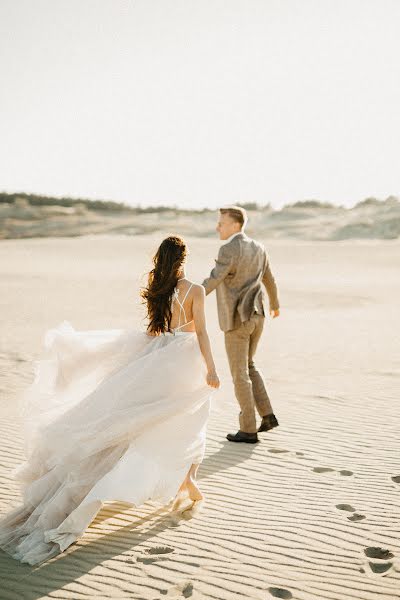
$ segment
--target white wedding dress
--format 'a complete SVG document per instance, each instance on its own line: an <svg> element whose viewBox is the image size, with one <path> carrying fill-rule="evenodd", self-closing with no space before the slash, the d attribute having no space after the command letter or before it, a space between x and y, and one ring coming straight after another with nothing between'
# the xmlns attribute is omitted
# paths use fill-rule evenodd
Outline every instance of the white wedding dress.
<svg viewBox="0 0 400 600"><path fill-rule="evenodd" d="M206 428L210 405L210 389L206 384L206 371L195 333L180 331L187 323L183 303L179 302L179 319L183 311L185 321L171 333L155 337L134 330L76 331L66 322L46 334L47 356L37 364L35 380L25 394L23 416L26 461L13 472L21 483L23 503L0 520L0 547L19 560L34 565L52 557L67 548L82 535L105 501L122 501L138 506L149 500L167 504L174 498L191 465L202 461L204 455Z"/></svg>

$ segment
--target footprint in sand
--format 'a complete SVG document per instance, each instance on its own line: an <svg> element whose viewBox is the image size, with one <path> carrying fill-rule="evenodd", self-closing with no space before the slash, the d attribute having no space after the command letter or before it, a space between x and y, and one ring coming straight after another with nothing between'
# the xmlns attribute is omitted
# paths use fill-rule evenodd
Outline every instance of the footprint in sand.
<svg viewBox="0 0 400 600"><path fill-rule="evenodd" d="M184 598L188 598L192 596L193 592L193 584L190 582L186 584L182 591L182 594Z"/></svg>
<svg viewBox="0 0 400 600"><path fill-rule="evenodd" d="M146 554L154 555L148 558L144 557L137 557L136 561L148 565L158 562L167 560L167 557L162 555L168 554L174 552L174 548L160 546L158 547L150 548L146 550Z"/></svg>
<svg viewBox="0 0 400 600"><path fill-rule="evenodd" d="M347 519L353 522L357 522L365 519L366 517L365 515L355 512L356 509L349 504L337 504L336 508L341 511L345 511L353 513L352 515L347 517Z"/></svg>
<svg viewBox="0 0 400 600"><path fill-rule="evenodd" d="M150 548L146 550L146 553L152 555L166 554L174 552L174 549L166 546L157 546L159 547Z"/></svg>
<svg viewBox="0 0 400 600"><path fill-rule="evenodd" d="M336 507L338 510L351 512L355 512L356 509L349 504L337 504Z"/></svg>
<svg viewBox="0 0 400 600"><path fill-rule="evenodd" d="M167 558L162 556L158 557L150 558L141 557L138 557L136 561L144 564L147 565L155 564L154 563L167 560Z"/></svg>
<svg viewBox="0 0 400 600"><path fill-rule="evenodd" d="M300 451L296 451L295 454L297 458L310 461L315 461L316 459L305 455L305 453Z"/></svg>
<svg viewBox="0 0 400 600"><path fill-rule="evenodd" d="M192 597L194 589L192 582L188 581L181 584L178 584L168 590L162 590L160 593L163 595L167 595L171 597L179 598L183 597L184 598L188 598Z"/></svg>
<svg viewBox="0 0 400 600"><path fill-rule="evenodd" d="M378 560L379 562L368 561L368 565L373 573L379 575L385 575L391 568L394 564L388 559L392 559L394 556L390 550L379 547L368 547L364 549L364 553L367 557L371 559Z"/></svg>
<svg viewBox="0 0 400 600"><path fill-rule="evenodd" d="M313 471L317 473L322 473L333 472L334 470L333 468L321 467L315 467L314 466Z"/></svg>
<svg viewBox="0 0 400 600"><path fill-rule="evenodd" d="M390 550L379 547L368 547L364 549L364 551L365 555L369 558L377 559L382 560L386 560L390 559L394 557L394 555Z"/></svg>
<svg viewBox="0 0 400 600"><path fill-rule="evenodd" d="M325 467L315 467L314 466L313 471L317 473L321 473L334 472L335 470L336 469ZM352 471L343 469L345 470L340 470L339 472L341 476L352 476L354 473Z"/></svg>
<svg viewBox="0 0 400 600"><path fill-rule="evenodd" d="M366 517L366 516L359 513L355 513L352 515L347 517L347 519L353 522L357 522L365 519Z"/></svg>
<svg viewBox="0 0 400 600"><path fill-rule="evenodd" d="M275 598L277 598L285 600L289 600L293 597L292 593L288 590L283 588L273 587L269 587L268 590L271 595Z"/></svg>
<svg viewBox="0 0 400 600"><path fill-rule="evenodd" d="M390 562L380 563L374 563L370 561L368 563L371 570L374 574L382 575L386 573L390 570L393 565L394 564Z"/></svg>

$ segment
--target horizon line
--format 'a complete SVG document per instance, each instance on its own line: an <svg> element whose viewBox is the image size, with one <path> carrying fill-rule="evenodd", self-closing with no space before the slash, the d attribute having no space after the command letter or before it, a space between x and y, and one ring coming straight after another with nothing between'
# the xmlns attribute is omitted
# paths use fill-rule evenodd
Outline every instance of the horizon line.
<svg viewBox="0 0 400 600"><path fill-rule="evenodd" d="M368 196L350 206L346 206L335 202L321 200L316 198L306 198L294 201L283 205L278 208L274 207L270 202L261 203L254 201L249 201L230 204L226 203L216 207L211 207L206 205L202 206L188 208L178 204L148 204L144 205L140 203L131 204L126 201L101 198L95 198L59 195L53 195L30 192L16 191L12 192L1 190L0 195L11 196L34 197L52 200L66 200L79 203L80 201L92 203L110 203L121 206L121 208L144 210L149 209L162 209L177 210L189 212L208 211L215 211L226 206L239 206L243 207L247 210L256 210L269 208L274 211L279 211L288 208L314 203L323 207L340 208L346 210L350 210L364 203L369 202L383 203L390 200L400 201L400 197L395 194L390 194L385 198L378 198L375 196Z"/></svg>

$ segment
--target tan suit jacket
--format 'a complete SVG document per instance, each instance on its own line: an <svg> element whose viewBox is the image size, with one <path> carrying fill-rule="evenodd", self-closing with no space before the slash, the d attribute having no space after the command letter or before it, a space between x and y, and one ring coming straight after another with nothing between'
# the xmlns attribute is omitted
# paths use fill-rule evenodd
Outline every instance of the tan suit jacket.
<svg viewBox="0 0 400 600"><path fill-rule="evenodd" d="M216 288L218 313L220 328L225 332L235 329L240 326L242 322L248 321L254 313L265 316L262 284L268 292L270 310L279 310L279 305L276 282L272 273L264 246L243 233L239 233L229 242L221 246L215 266L210 275L203 283L207 295Z"/></svg>

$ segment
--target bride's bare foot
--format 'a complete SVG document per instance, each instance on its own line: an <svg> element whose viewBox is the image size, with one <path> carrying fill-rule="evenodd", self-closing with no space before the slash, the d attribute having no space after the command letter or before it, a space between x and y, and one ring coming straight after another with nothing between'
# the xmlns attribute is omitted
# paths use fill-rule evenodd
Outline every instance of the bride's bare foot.
<svg viewBox="0 0 400 600"><path fill-rule="evenodd" d="M204 502L204 498L197 500L192 500L188 495L184 495L186 496L177 497L170 511L179 518L189 519L196 515L200 511L202 507Z"/></svg>
<svg viewBox="0 0 400 600"><path fill-rule="evenodd" d="M191 477L187 477L182 484L176 496L171 508L172 512L178 512L182 514L192 510L201 503L204 499L203 495L193 479Z"/></svg>
<svg viewBox="0 0 400 600"><path fill-rule="evenodd" d="M199 464L193 464L189 470L177 493L172 505L171 510L174 512L178 512L181 514L185 513L186 515L198 508L204 500L204 496L197 485L196 476Z"/></svg>
<svg viewBox="0 0 400 600"><path fill-rule="evenodd" d="M195 502L204 500L204 497L202 493L196 484L191 478L187 482L186 487L188 495L191 500Z"/></svg>

